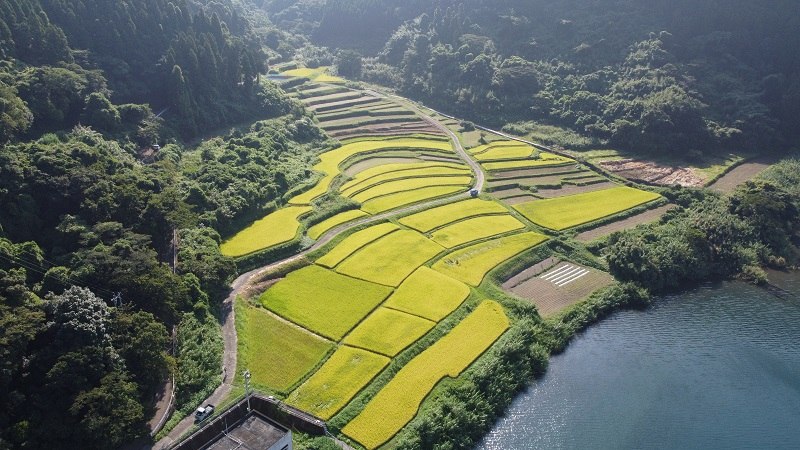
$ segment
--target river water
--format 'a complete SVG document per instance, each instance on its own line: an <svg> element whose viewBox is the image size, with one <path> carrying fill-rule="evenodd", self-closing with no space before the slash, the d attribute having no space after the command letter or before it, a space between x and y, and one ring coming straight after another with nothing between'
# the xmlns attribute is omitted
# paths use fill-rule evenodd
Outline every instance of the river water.
<svg viewBox="0 0 800 450"><path fill-rule="evenodd" d="M478 447L482 450L537 449L800 449L800 274L776 274L770 278L794 295L782 299L756 287L736 282L706 285L691 291L658 299L652 307L644 311L622 311L590 328L572 341L564 353L552 358L546 375L518 397L507 413Z"/></svg>

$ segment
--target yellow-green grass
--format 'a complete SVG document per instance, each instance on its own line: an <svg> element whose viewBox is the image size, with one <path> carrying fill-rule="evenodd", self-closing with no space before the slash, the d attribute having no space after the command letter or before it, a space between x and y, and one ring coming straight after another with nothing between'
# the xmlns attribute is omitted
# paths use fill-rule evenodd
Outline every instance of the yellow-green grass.
<svg viewBox="0 0 800 450"><path fill-rule="evenodd" d="M315 367L318 362L334 347L333 343L288 322L263 309L251 306L242 300L236 300L236 320L239 366L248 368L252 376L252 382L259 387L283 393L287 391Z"/></svg>
<svg viewBox="0 0 800 450"><path fill-rule="evenodd" d="M476 244L449 254L432 264L433 269L453 278L473 286L478 286L488 272L498 265L512 257L547 240L546 236L533 232L527 232Z"/></svg>
<svg viewBox="0 0 800 450"><path fill-rule="evenodd" d="M470 289L464 284L427 267L422 266L409 276L386 301L383 306L412 314L438 322L458 308L470 294Z"/></svg>
<svg viewBox="0 0 800 450"><path fill-rule="evenodd" d="M479 161L504 160L522 159L529 158L534 152L534 148L527 145L520 145L516 146L506 146L494 147L474 156Z"/></svg>
<svg viewBox="0 0 800 450"><path fill-rule="evenodd" d="M371 214L375 214L387 211L403 206L409 205L423 201L442 197L459 192L466 192L466 186L434 186L391 194L375 198L366 202L362 205L361 209Z"/></svg>
<svg viewBox="0 0 800 450"><path fill-rule="evenodd" d="M438 383L446 377L457 377L494 343L509 328L509 321L504 313L501 305L493 301L484 301L448 334L409 362L397 374L373 399L369 401L363 411L343 428L343 432L369 449L376 448L390 439L416 415L423 400Z"/></svg>
<svg viewBox="0 0 800 450"><path fill-rule="evenodd" d="M359 210L350 210L335 215L309 228L307 233L309 237L316 240L326 232L331 229L341 224L369 215L369 214Z"/></svg>
<svg viewBox="0 0 800 450"><path fill-rule="evenodd" d="M472 175L458 175L454 176L433 176L403 179L399 179L378 184L351 196L352 199L360 203L364 203L375 198L396 193L414 190L431 186L468 186L472 181Z"/></svg>
<svg viewBox="0 0 800 450"><path fill-rule="evenodd" d="M350 256L336 267L337 272L357 278L389 286L397 286L409 275L419 267L445 249L415 231L407 230L401 230L389 234L367 245Z"/></svg>
<svg viewBox="0 0 800 450"><path fill-rule="evenodd" d="M469 169L464 166L459 166L452 164L433 163L411 164L401 164L400 165L408 166L401 170L396 170L371 177L367 179L354 179L343 185L339 192L346 196L350 196L370 187L374 186L380 183L401 179L408 178L432 176L469 175Z"/></svg>
<svg viewBox="0 0 800 450"><path fill-rule="evenodd" d="M388 364L389 358L365 350L342 346L323 364L321 368L287 398L287 403L324 420L328 420L345 405Z"/></svg>
<svg viewBox="0 0 800 450"><path fill-rule="evenodd" d="M273 312L322 336L338 341L377 306L389 296L391 289L374 283L345 276L316 265L311 265L290 273L283 279L268 289L261 297L262 304Z"/></svg>
<svg viewBox="0 0 800 450"><path fill-rule="evenodd" d="M382 223L384 224L375 225L352 234L336 245L333 249L323 256L318 259L316 263L325 267L333 268L346 258L366 245L400 228L391 223Z"/></svg>
<svg viewBox="0 0 800 450"><path fill-rule="evenodd" d="M508 213L508 210L498 203L480 199L468 199L461 201L452 203L427 210L407 216L399 220L401 224L425 233L444 225L469 217L487 214L501 214Z"/></svg>
<svg viewBox="0 0 800 450"><path fill-rule="evenodd" d="M476 240L493 236L524 228L524 224L519 221L510 215L489 215L487 216L480 216L463 220L439 229L434 232L431 237L434 241L445 247L450 248Z"/></svg>
<svg viewBox="0 0 800 450"><path fill-rule="evenodd" d="M357 154L375 151L380 149L427 148L444 151L452 151L450 142L413 138L405 139L388 139L359 141L346 144L340 147L321 154L319 163L315 164L313 170L320 172L324 175L313 188L291 199L289 203L295 205L308 205L315 199L326 193L332 182L339 173L339 167L343 162Z"/></svg>
<svg viewBox="0 0 800 450"><path fill-rule="evenodd" d="M239 257L260 250L291 241L297 236L300 226L299 218L313 209L309 206L288 206L271 213L242 230L220 245L220 250L223 255L231 257Z"/></svg>
<svg viewBox="0 0 800 450"><path fill-rule="evenodd" d="M434 326L435 322L402 312L386 308L378 308L362 322L344 339L343 343L351 346L365 349L391 357L394 356L414 342L430 330Z"/></svg>
<svg viewBox="0 0 800 450"><path fill-rule="evenodd" d="M313 79L315 82L324 83L345 83L346 81L345 79L335 76L327 74L322 74Z"/></svg>
<svg viewBox="0 0 800 450"><path fill-rule="evenodd" d="M548 199L526 202L514 206L520 213L533 222L544 227L556 230L562 230L603 218L660 198L658 194L625 186L620 186L608 189Z"/></svg>
<svg viewBox="0 0 800 450"><path fill-rule="evenodd" d="M554 166L564 165L576 162L569 158L549 153L541 152L539 159L532 159L516 160L492 162L487 162L482 164L485 169L491 171L507 170L527 168Z"/></svg>

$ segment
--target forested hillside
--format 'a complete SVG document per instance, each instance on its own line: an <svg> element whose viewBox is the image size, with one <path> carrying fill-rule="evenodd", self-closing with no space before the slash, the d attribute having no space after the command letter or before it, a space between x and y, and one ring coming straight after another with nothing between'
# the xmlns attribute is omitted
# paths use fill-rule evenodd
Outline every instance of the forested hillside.
<svg viewBox="0 0 800 450"><path fill-rule="evenodd" d="M636 152L676 153L689 156L716 150L768 151L793 145L799 135L795 125L800 106L800 63L795 54L800 45L796 31L800 21L800 5L788 0L758 2L705 0L693 1L632 0L565 1L537 0L399 2L387 0L343 0L288 2L262 1L279 25L309 34L319 45L357 49L365 58L361 78L393 86L406 94L459 115L499 126L512 121L533 120L571 128L601 143Z"/></svg>
<svg viewBox="0 0 800 450"><path fill-rule="evenodd" d="M221 336L215 313L237 267L218 251L221 238L274 207L288 189L308 179L313 152L326 139L300 105L263 78L269 58L291 57L293 50L286 36L260 17L256 27L254 17L239 2L145 0L133 2L105 2L93 0L5 0L0 3L0 399L0 448L117 448L136 437L147 436L153 397L171 373L176 377L177 408L185 412L195 407L220 381ZM200 149L186 147L188 140L215 129L224 130L242 122L249 124L228 135L205 141ZM169 266L176 251L178 265Z"/></svg>

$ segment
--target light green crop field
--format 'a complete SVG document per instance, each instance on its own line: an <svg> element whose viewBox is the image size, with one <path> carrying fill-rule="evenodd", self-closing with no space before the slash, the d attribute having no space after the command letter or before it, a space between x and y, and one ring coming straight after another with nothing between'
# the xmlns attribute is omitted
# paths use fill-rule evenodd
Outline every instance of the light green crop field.
<svg viewBox="0 0 800 450"><path fill-rule="evenodd" d="M488 272L498 265L514 256L547 240L546 236L533 232L527 232L476 244L449 254L434 263L431 268L444 274L473 286L478 286Z"/></svg>
<svg viewBox="0 0 800 450"><path fill-rule="evenodd" d="M326 254L318 259L316 263L325 267L332 268L339 264L343 260L366 245L382 237L387 234L400 229L392 223L382 223L354 233L346 238L338 244L330 251Z"/></svg>
<svg viewBox="0 0 800 450"><path fill-rule="evenodd" d="M533 147L526 145L520 145L516 146L507 146L493 147L479 154L474 155L476 159L481 162L485 161L500 160L509 160L530 158L534 151Z"/></svg>
<svg viewBox="0 0 800 450"><path fill-rule="evenodd" d="M442 197L460 192L466 192L467 185L462 186L433 186L381 196L363 203L361 209L371 214L375 214L391 210L399 207L414 204L426 200Z"/></svg>
<svg viewBox="0 0 800 450"><path fill-rule="evenodd" d="M290 273L283 279L268 289L261 297L260 302L273 312L322 336L338 341L371 311L391 294L390 288L366 281L354 279L315 265L311 265Z"/></svg>
<svg viewBox="0 0 800 450"><path fill-rule="evenodd" d="M494 343L509 328L509 322L500 304L493 301L484 301L448 334L413 359L397 373L395 377L369 401L363 411L343 428L343 432L369 449L373 449L383 444L390 439L416 415L423 400L440 381L446 377L457 377Z"/></svg>
<svg viewBox="0 0 800 450"><path fill-rule="evenodd" d="M603 218L660 198L658 194L624 186L543 200L536 200L519 204L514 206L520 213L533 222L550 229L562 230Z"/></svg>
<svg viewBox="0 0 800 450"><path fill-rule="evenodd" d="M251 374L254 385L279 392L284 393L315 367L318 362L334 347L333 343L285 321L262 309L247 305L243 300L236 300L236 320L239 367L247 367Z"/></svg>
<svg viewBox="0 0 800 450"><path fill-rule="evenodd" d="M331 229L341 224L369 215L369 214L359 210L349 210L335 215L309 228L307 233L309 237L316 240L326 232Z"/></svg>
<svg viewBox="0 0 800 450"><path fill-rule="evenodd" d="M365 350L342 346L323 364L321 368L287 398L287 403L324 420L328 420L345 405L388 364L389 358Z"/></svg>
<svg viewBox="0 0 800 450"><path fill-rule="evenodd" d="M339 77L333 76L328 73L329 67L320 67L318 68L300 68L288 70L280 74L291 77L307 78L318 83L343 83L346 81Z"/></svg>
<svg viewBox="0 0 800 450"><path fill-rule="evenodd" d="M416 232L408 230L401 230L385 236L369 244L356 252L337 266L336 270L340 273L361 279L389 286L397 286L409 275L420 266L445 249Z"/></svg>
<svg viewBox="0 0 800 450"><path fill-rule="evenodd" d="M398 221L404 225L422 232L426 233L441 226L469 217L488 214L507 214L508 210L498 203L481 199L473 198L433 208L407 216Z"/></svg>
<svg viewBox="0 0 800 450"><path fill-rule="evenodd" d="M345 83L346 81L345 79L335 76L327 74L323 74L318 76L314 79L315 82L326 83Z"/></svg>
<svg viewBox="0 0 800 450"><path fill-rule="evenodd" d="M311 189L291 199L289 203L293 205L307 205L325 193L336 176L340 173L339 166L349 158L360 153L370 152L382 149L429 148L444 151L452 151L450 142L413 138L397 139L366 140L349 143L319 155L320 162L314 165L313 169L324 174L317 184Z"/></svg>
<svg viewBox="0 0 800 450"><path fill-rule="evenodd" d="M345 338L343 343L354 347L362 348L391 357L394 356L414 342L426 333L434 326L435 322L395 310L380 307L365 319L349 334Z"/></svg>
<svg viewBox="0 0 800 450"><path fill-rule="evenodd" d="M454 176L434 176L394 180L378 184L360 192L350 197L354 200L363 203L381 196L414 190L430 186L468 186L472 181L472 175L458 175Z"/></svg>
<svg viewBox="0 0 800 450"><path fill-rule="evenodd" d="M460 167L451 164L445 165L439 163L424 163L418 166L428 166L426 167L412 167L418 164L405 164L408 170L399 170L383 174L361 181L353 180L343 185L340 191L343 195L350 197L364 190L382 183L403 179L407 179L419 177L471 175L469 170L466 166Z"/></svg>
<svg viewBox="0 0 800 450"><path fill-rule="evenodd" d="M299 217L311 211L311 206L289 206L273 212L258 220L229 239L221 244L220 250L223 255L231 257L239 257L260 250L291 241L296 237L300 227Z"/></svg>
<svg viewBox="0 0 800 450"><path fill-rule="evenodd" d="M539 159L513 160L508 161L490 162L483 163L482 165L486 170L493 171L518 169L566 165L571 163L575 163L575 161L569 158L549 153L543 152L540 155Z"/></svg>
<svg viewBox="0 0 800 450"><path fill-rule="evenodd" d="M469 149L469 153L476 155L487 151L490 149L504 147L516 147L524 144L518 141L510 140L501 140L497 141L491 142L490 143L477 146Z"/></svg>
<svg viewBox="0 0 800 450"><path fill-rule="evenodd" d="M384 303L385 307L399 310L438 322L458 308L470 294L470 289L464 284L427 267L422 266L409 276Z"/></svg>
<svg viewBox="0 0 800 450"><path fill-rule="evenodd" d="M463 220L436 230L431 237L434 241L445 247L450 248L476 240L524 228L526 226L510 215L491 215L487 216L480 216Z"/></svg>

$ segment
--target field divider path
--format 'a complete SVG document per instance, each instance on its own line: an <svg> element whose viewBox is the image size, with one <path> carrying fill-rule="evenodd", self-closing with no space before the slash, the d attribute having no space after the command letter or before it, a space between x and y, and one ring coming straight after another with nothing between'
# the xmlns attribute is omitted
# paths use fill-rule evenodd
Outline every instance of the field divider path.
<svg viewBox="0 0 800 450"><path fill-rule="evenodd" d="M222 303L220 310L220 315L224 347L222 368L223 382L202 404L219 405L229 397L232 390L237 368L237 337L234 307L235 299L263 274L269 272L298 260L326 245L341 234L357 227L382 221L386 219L440 206L471 197L469 191L407 206L342 224L326 232L312 245L294 255L247 272L236 278L231 285L231 291ZM485 175L480 166L466 151L455 133L440 122L425 114L418 106L409 107L426 121L446 134L450 139L459 157L469 165L476 178L472 188L482 192L485 182ZM153 445L143 447L158 450L169 449L179 442L191 429L194 424L193 415L190 414L179 422L167 435ZM364 92L388 99L387 95L368 90Z"/></svg>

